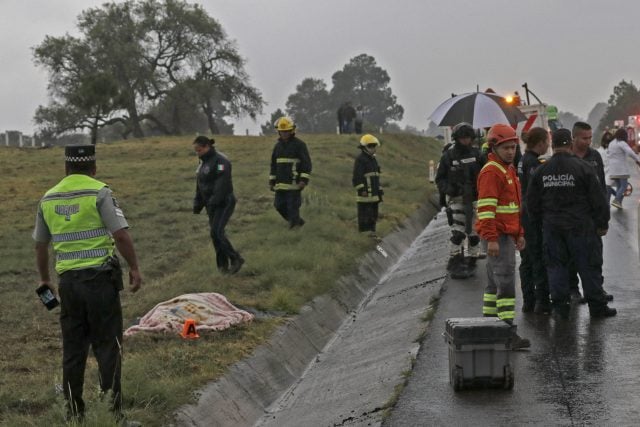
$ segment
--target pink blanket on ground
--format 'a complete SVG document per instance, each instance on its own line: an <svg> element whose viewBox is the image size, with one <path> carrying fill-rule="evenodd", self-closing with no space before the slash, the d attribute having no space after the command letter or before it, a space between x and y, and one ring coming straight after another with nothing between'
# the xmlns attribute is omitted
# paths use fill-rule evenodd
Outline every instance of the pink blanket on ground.
<svg viewBox="0 0 640 427"><path fill-rule="evenodd" d="M232 305L223 295L216 293L195 293L193 294L185 294L158 304L144 316L140 320L139 324L129 328L125 331L124 336L130 336L138 332L168 332L181 333L185 319L195 319L197 332L205 330L222 330L239 323L251 321L255 316Z"/></svg>

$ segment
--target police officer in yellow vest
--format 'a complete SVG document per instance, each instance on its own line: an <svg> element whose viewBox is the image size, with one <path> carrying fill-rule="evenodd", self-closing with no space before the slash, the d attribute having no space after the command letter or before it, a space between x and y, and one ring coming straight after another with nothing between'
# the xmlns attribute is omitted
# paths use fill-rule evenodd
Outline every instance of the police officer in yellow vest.
<svg viewBox="0 0 640 427"><path fill-rule="evenodd" d="M128 224L110 189L103 183L94 178L96 171L95 146L65 146L65 178L44 194L39 204L34 232L37 265L41 285L49 286L53 291L49 269L49 245L52 244L55 255L55 269L59 276L60 316L63 345L63 391L68 404L67 415L77 420L82 420L85 407L82 397L85 368L90 345L98 362L100 385L103 392L112 391L112 409L116 418L121 418L121 361L123 321L119 293L123 288L122 272L115 251L116 247L129 266L130 291L135 292L140 288L142 280L133 243L127 230Z"/></svg>

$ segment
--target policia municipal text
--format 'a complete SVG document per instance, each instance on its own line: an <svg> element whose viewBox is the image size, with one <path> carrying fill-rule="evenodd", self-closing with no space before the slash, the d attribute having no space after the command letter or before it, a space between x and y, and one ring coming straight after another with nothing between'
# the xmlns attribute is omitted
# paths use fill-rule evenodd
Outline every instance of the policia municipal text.
<svg viewBox="0 0 640 427"><path fill-rule="evenodd" d="M55 269L59 276L59 294L61 302L60 320L63 344L63 392L68 403L67 416L81 422L86 407L82 398L85 368L90 345L98 362L100 386L103 392L111 391L112 409L117 419L121 417L122 314L119 293L123 288L122 271L114 250L114 244L129 266L130 291L135 292L140 288L142 280L133 243L127 231L128 224L111 191L105 184L93 178L96 172L95 146L65 146L65 163L66 177L44 194L38 208L34 233L36 259L41 285L49 286L53 291L49 270L49 244L52 243L55 254Z"/></svg>

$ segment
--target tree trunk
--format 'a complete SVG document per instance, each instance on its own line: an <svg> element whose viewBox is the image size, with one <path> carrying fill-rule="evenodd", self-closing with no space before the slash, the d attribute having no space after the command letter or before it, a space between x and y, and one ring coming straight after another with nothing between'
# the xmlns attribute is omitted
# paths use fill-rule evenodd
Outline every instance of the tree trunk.
<svg viewBox="0 0 640 427"><path fill-rule="evenodd" d="M97 142L97 138L99 126L98 125L99 119L99 115L95 117L94 117L93 121L91 125L91 144L96 146Z"/></svg>
<svg viewBox="0 0 640 427"><path fill-rule="evenodd" d="M209 100L207 100L205 104L203 106L203 110L207 118L208 124L208 126L212 134L216 134L216 135L220 133L219 129L215 121L215 118L213 114L213 109Z"/></svg>
<svg viewBox="0 0 640 427"><path fill-rule="evenodd" d="M142 129L140 124L141 120L136 107L135 103L135 99L129 99L127 103L128 104L126 108L129 115L129 126L135 138L144 138L144 133Z"/></svg>

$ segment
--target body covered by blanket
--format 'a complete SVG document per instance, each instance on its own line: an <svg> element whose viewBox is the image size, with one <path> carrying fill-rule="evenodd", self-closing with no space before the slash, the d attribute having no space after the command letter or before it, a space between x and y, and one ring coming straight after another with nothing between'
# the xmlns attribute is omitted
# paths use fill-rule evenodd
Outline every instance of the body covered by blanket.
<svg viewBox="0 0 640 427"><path fill-rule="evenodd" d="M185 294L158 304L141 319L138 325L134 325L126 330L124 335L129 336L141 331L150 332L171 332L180 333L186 319L195 319L197 331L212 330L222 330L239 323L251 321L254 315L233 306L223 295L216 293L195 293L193 294Z"/></svg>

